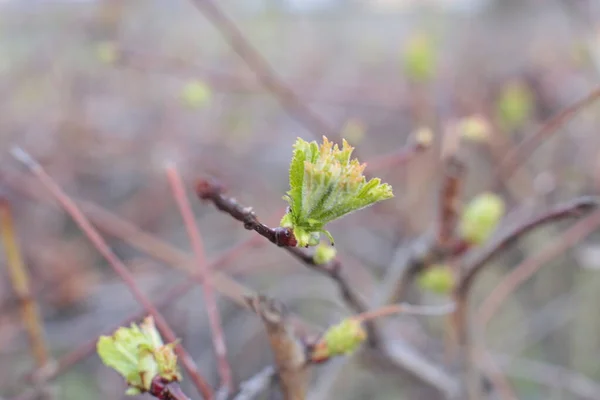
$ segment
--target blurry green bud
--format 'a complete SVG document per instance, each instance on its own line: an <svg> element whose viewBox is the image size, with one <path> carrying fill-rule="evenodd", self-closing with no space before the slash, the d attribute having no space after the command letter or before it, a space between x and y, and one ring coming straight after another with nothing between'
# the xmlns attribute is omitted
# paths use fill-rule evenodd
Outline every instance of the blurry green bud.
<svg viewBox="0 0 600 400"><path fill-rule="evenodd" d="M453 272L447 265L432 265L421 272L418 278L418 285L423 289L439 294L447 294L454 287L455 279Z"/></svg>
<svg viewBox="0 0 600 400"><path fill-rule="evenodd" d="M195 80L188 83L184 86L181 96L182 100L187 107L194 108L200 108L208 104L212 96L212 92L209 86L205 82Z"/></svg>
<svg viewBox="0 0 600 400"><path fill-rule="evenodd" d="M462 239L471 244L476 245L480 245L490 238L504 214L505 210L504 200L495 194L488 191L477 196L467 205L462 214L459 226L459 232Z"/></svg>
<svg viewBox="0 0 600 400"><path fill-rule="evenodd" d="M335 356L349 354L357 350L360 345L367 339L367 333L360 321L354 318L347 318L340 323L329 328L316 345L311 356L311 361L316 362L323 361Z"/></svg>
<svg viewBox="0 0 600 400"><path fill-rule="evenodd" d="M436 64L436 50L432 38L427 34L423 33L419 33L410 38L404 52L404 71L408 78L417 82L425 82L431 80L434 76Z"/></svg>
<svg viewBox="0 0 600 400"><path fill-rule="evenodd" d="M104 41L105 42L100 42L96 44L95 50L96 56L101 63L108 64L114 64L117 60L119 55L117 47L114 42Z"/></svg>
<svg viewBox="0 0 600 400"><path fill-rule="evenodd" d="M328 245L322 244L316 247L315 253L313 257L313 261L318 265L325 264L329 262L335 258L337 252L335 247Z"/></svg>
<svg viewBox="0 0 600 400"><path fill-rule="evenodd" d="M523 83L517 81L511 82L504 86L497 103L497 111L500 123L505 130L510 131L522 127L533 112L534 104L534 100L533 95L528 87Z"/></svg>

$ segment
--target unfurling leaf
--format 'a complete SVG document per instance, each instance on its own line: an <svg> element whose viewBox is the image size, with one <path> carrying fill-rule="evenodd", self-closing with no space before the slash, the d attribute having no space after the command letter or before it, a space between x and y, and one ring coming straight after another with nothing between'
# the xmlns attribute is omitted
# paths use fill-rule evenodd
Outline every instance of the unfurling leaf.
<svg viewBox="0 0 600 400"><path fill-rule="evenodd" d="M329 328L315 346L310 357L311 361L318 363L326 360L332 357L341 355L350 354L357 350L360 345L367 339L367 334L360 321L354 318L347 318L340 323Z"/></svg>
<svg viewBox="0 0 600 400"><path fill-rule="evenodd" d="M128 328L124 327L119 328L112 336L101 336L97 343L97 353L105 365L117 371L126 381L129 387L126 393L132 395L142 393L150 390L153 379L158 376L169 382L180 381L181 377L177 369L177 358L174 352L174 343L164 345L159 333L156 328L152 317L147 317L140 326L133 324Z"/></svg>
<svg viewBox="0 0 600 400"><path fill-rule="evenodd" d="M290 167L289 175L290 189L284 198L289 204L288 211L281 221L280 226L291 229L297 241L297 246L313 246L319 243L321 233L325 233L333 244L333 238L324 228L327 223L380 201L393 197L391 185L381 183L380 178L373 178L367 182L363 174L366 164L360 164L357 159L351 160L351 154L354 149L345 139L341 150L324 136L321 147L314 141L310 143L298 138L294 146L294 152Z"/></svg>
<svg viewBox="0 0 600 400"><path fill-rule="evenodd" d="M479 245L485 242L493 233L504 214L505 210L505 204L501 197L491 192L485 192L474 198L466 207L462 212L459 228L460 235L468 244Z"/></svg>
<svg viewBox="0 0 600 400"><path fill-rule="evenodd" d="M453 272L447 265L432 265L419 274L418 281L418 285L422 288L438 294L446 294L454 287L455 279Z"/></svg>

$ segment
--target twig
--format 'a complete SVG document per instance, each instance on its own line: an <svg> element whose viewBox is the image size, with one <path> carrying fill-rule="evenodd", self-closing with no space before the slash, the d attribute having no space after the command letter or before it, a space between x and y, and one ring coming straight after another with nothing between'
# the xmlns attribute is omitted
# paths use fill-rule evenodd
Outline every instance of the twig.
<svg viewBox="0 0 600 400"><path fill-rule="evenodd" d="M262 370L258 373L246 381L240 384L240 390L233 400L253 400L257 398L260 394L272 381L273 377L275 373L275 369L271 366L267 366Z"/></svg>
<svg viewBox="0 0 600 400"><path fill-rule="evenodd" d="M190 0L194 5L213 23L233 49L246 63L264 87L276 96L287 111L310 131L330 137L334 137L336 133L329 125L312 113L310 109L300 101L297 95L278 78L275 72L261 55L247 40L231 19L227 17L215 2L211 0Z"/></svg>
<svg viewBox="0 0 600 400"><path fill-rule="evenodd" d="M283 305L272 299L262 296L254 296L247 299L249 305L261 318L265 326L273 353L282 390L285 400L304 400L306 396L308 383L308 371L306 365L306 348L296 335L287 318L287 312Z"/></svg>
<svg viewBox="0 0 600 400"><path fill-rule="evenodd" d="M475 279L493 257L499 254L512 243L528 233L547 224L554 223L566 218L579 217L598 207L598 201L590 197L582 197L556 206L549 211L511 229L498 239L494 241L480 253L476 254L476 258L464 266L460 277L453 294L456 305L456 310L453 316L453 325L458 346L462 353L460 358L464 368L464 372L470 388L471 397L477 396L480 381L479 375L473 364L475 348L470 343L470 339L468 315L468 297ZM503 384L501 388L507 386Z"/></svg>
<svg viewBox="0 0 600 400"><path fill-rule="evenodd" d="M196 224L192 210L181 178L175 166L170 164L167 168L167 174L172 190L188 232L189 237L196 257L197 267L202 280L203 293L212 334L213 344L218 362L218 369L221 380L221 385L230 393L233 389L233 381L231 369L227 357L227 353L221 321L218 308L213 291L212 273L207 265L202 240L199 229Z"/></svg>
<svg viewBox="0 0 600 400"><path fill-rule="evenodd" d="M497 168L495 172L495 176L507 176L515 170L543 141L546 137L559 129L586 107L590 105L600 97L600 87L595 89L584 98L580 100L571 106L564 109L545 123L540 130L528 137L518 146L506 155Z"/></svg>
<svg viewBox="0 0 600 400"><path fill-rule="evenodd" d="M19 244L16 235L10 205L6 199L0 198L0 226L7 262L7 266L12 285L20 303L23 325L24 323L28 335L34 357L39 369L48 363L49 357L47 346L45 341L43 323L41 319L37 305L32 293L28 272L22 258Z"/></svg>
<svg viewBox="0 0 600 400"><path fill-rule="evenodd" d="M400 304L394 304L381 307L377 309L353 316L352 318L362 322L373 319L398 314L403 314L421 316L436 316L447 315L455 310L455 304L453 303L438 305L414 305L407 303L402 303Z"/></svg>
<svg viewBox="0 0 600 400"><path fill-rule="evenodd" d="M30 155L20 148L13 148L10 153L22 163L37 177L40 182L55 198L78 225L97 249L126 284L137 301L154 317L157 328L168 342L176 341L176 336L165 319L152 303L138 287L133 276L122 262L114 253L101 236L77 206L45 171ZM200 393L205 399L213 399L213 391L199 373L195 364L191 357L179 343L175 348L184 367Z"/></svg>
<svg viewBox="0 0 600 400"><path fill-rule="evenodd" d="M223 193L223 187L217 183L206 180L200 180L197 185L196 189L198 196L201 200L210 201L220 210L228 214L237 220L243 222L246 229L255 231L275 244L282 247L296 258L309 267L328 276L335 281L344 299L350 307L355 313L359 313L363 312L367 309L366 305L352 289L350 284L341 273L342 269L341 263L338 258L326 264L316 264L312 256L302 249L295 247L289 247L289 231L279 228L270 228L259 222L251 207L245 207L239 204L234 198L226 197Z"/></svg>
<svg viewBox="0 0 600 400"><path fill-rule="evenodd" d="M184 393L178 383L174 382L166 382L158 376L152 380L150 391L149 389L149 394L156 398L160 400L191 400Z"/></svg>
<svg viewBox="0 0 600 400"><path fill-rule="evenodd" d="M478 309L476 319L480 326L485 326L510 293L517 289L522 283L530 277L544 265L571 247L578 243L587 236L596 230L600 224L600 211L595 211L594 213L581 220L572 226L556 238L537 254L528 258L512 269L510 273L498 284Z"/></svg>
<svg viewBox="0 0 600 400"><path fill-rule="evenodd" d="M491 259L499 254L508 246L530 232L547 224L551 224L567 218L580 217L597 208L600 204L597 198L593 197L582 197L558 205L525 223L519 225L495 240L481 252L476 255L463 269L462 275L458 283L455 291L458 293L468 292L474 280L481 270L488 264Z"/></svg>
<svg viewBox="0 0 600 400"><path fill-rule="evenodd" d="M437 245L443 248L448 248L455 240L455 232L459 217L460 209L460 199L463 181L466 168L462 162L454 156L451 156L444 162L445 166L441 189L439 204L439 219L437 233Z"/></svg>

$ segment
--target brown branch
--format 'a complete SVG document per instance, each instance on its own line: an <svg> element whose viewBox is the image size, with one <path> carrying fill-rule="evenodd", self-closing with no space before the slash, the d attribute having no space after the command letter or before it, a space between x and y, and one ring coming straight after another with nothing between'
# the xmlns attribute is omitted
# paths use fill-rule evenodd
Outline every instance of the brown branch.
<svg viewBox="0 0 600 400"><path fill-rule="evenodd" d="M586 213L598 208L598 201L590 197L582 197L556 206L550 210L508 231L498 239L494 241L475 257L476 258L463 267L462 272L453 294L456 305L456 310L453 316L453 323L457 344L461 352L460 361L470 388L471 398L477 397L479 390L479 374L475 367L474 360L476 354L471 342L469 329L470 325L468 313L468 297L476 278L492 258L504 251L510 244L536 229L546 225L554 223L567 218L580 217ZM504 383L500 389L507 393Z"/></svg>
<svg viewBox="0 0 600 400"><path fill-rule="evenodd" d="M246 229L253 230L273 243L284 248L289 253L305 265L314 270L326 275L335 281L345 301L354 312L359 313L366 311L367 307L358 295L352 289L350 284L342 273L342 268L341 261L337 258L326 264L316 264L311 254L304 250L296 247L289 247L289 231L278 228L271 228L259 222L251 207L245 207L241 205L233 198L228 197L223 194L224 188L216 182L205 180L199 180L196 189L199 199L212 202L219 210L228 214L237 220L243 222Z"/></svg>
<svg viewBox="0 0 600 400"><path fill-rule="evenodd" d="M501 253L510 245L523 236L538 228L548 224L554 223L567 218L578 218L599 207L598 199L593 197L582 197L557 205L550 210L528 221L517 226L500 237L495 240L482 251L478 253L474 259L465 265L462 275L455 290L456 293L468 293L476 277L479 273L489 262L494 257Z"/></svg>
<svg viewBox="0 0 600 400"><path fill-rule="evenodd" d="M30 284L29 273L23 261L20 248L16 234L10 205L6 199L2 198L0 201L0 226L4 248L6 254L7 266L11 283L20 303L22 317L22 321L25 327L36 363L39 368L43 367L49 360L49 355L45 340L43 324Z"/></svg>
<svg viewBox="0 0 600 400"><path fill-rule="evenodd" d="M274 356L280 383L285 400L302 400L306 398L308 383L308 375L306 349L303 343L297 336L288 320L287 310L278 301L262 296L247 297L248 304L262 319L266 329Z"/></svg>
<svg viewBox="0 0 600 400"><path fill-rule="evenodd" d="M20 148L14 148L10 151L14 157L25 165L38 179L41 183L63 207L65 211L69 214L92 243L103 256L128 287L135 298L154 318L158 329L168 342L174 342L178 339L162 315L136 284L134 277L127 268L115 254L102 237L72 200L62 190L58 185L32 157ZM176 351L183 365L200 394L206 399L213 399L213 391L199 373L195 364L191 357L179 343L176 347Z"/></svg>
<svg viewBox="0 0 600 400"><path fill-rule="evenodd" d="M460 209L460 199L466 167L457 157L451 156L445 162L444 174L441 187L439 205L439 219L437 233L437 245L443 248L448 248L455 241L456 235L456 227L459 219Z"/></svg>
<svg viewBox="0 0 600 400"><path fill-rule="evenodd" d="M151 385L150 391L148 393L154 397L160 400L190 400L188 396L183 392L181 388L177 382L168 382L157 376L152 380Z"/></svg>
<svg viewBox="0 0 600 400"><path fill-rule="evenodd" d="M171 185L172 191L177 203L188 233L196 258L197 266L199 275L202 281L203 293L210 326L212 333L213 344L218 362L218 369L221 380L221 384L225 390L230 394L233 389L233 381L231 369L227 357L227 352L220 315L213 291L212 272L207 265L202 240L198 226L196 224L192 210L188 199L186 195L184 185L176 167L171 165L167 169L168 179Z"/></svg>
<svg viewBox="0 0 600 400"><path fill-rule="evenodd" d="M585 108L600 98L600 87L595 89L584 98L569 107L564 109L545 123L540 130L528 137L518 146L506 155L495 171L495 175L499 177L506 176L511 173L526 159L530 156L546 137L555 132L563 126Z"/></svg>
<svg viewBox="0 0 600 400"><path fill-rule="evenodd" d="M243 59L265 88L274 94L288 112L311 132L330 137L334 137L336 133L328 124L314 114L307 106L302 103L298 97L277 75L267 62L254 47L250 44L236 25L219 7L213 0L190 0L194 5L210 20L237 54Z"/></svg>

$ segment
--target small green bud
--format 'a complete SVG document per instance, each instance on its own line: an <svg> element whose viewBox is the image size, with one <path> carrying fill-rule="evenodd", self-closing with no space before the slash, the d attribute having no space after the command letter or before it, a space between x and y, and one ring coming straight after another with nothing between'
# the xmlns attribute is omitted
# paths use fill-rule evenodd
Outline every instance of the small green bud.
<svg viewBox="0 0 600 400"><path fill-rule="evenodd" d="M341 355L350 354L357 350L360 345L366 340L367 334L360 321L354 318L347 318L340 323L329 328L316 345L311 356L311 361L316 362L320 362L335 356Z"/></svg>
<svg viewBox="0 0 600 400"><path fill-rule="evenodd" d="M315 253L313 257L314 262L319 265L328 263L335 258L337 252L334 246L327 245L322 244L316 247Z"/></svg>
<svg viewBox="0 0 600 400"><path fill-rule="evenodd" d="M212 96L212 92L209 86L205 82L195 80L188 83L184 86L181 96L182 100L187 107L194 108L200 108L208 104Z"/></svg>
<svg viewBox="0 0 600 400"><path fill-rule="evenodd" d="M110 65L115 63L117 60L119 55L117 47L114 42L108 41L103 41L105 42L100 42L96 44L95 50L96 56L100 62Z"/></svg>
<svg viewBox="0 0 600 400"><path fill-rule="evenodd" d="M327 235L333 244L333 238L324 228L327 223L383 200L393 197L391 185L381 183L380 178L374 178L367 182L363 174L366 164L360 164L357 159L350 159L353 149L344 138L342 149L323 136L323 142L320 146L314 141L310 143L298 138L294 147L294 153L290 166L289 177L290 189L284 199L289 203L289 209L280 222L281 227L291 229L297 241L297 246L303 247L318 245L321 233Z"/></svg>
<svg viewBox="0 0 600 400"><path fill-rule="evenodd" d="M488 191L477 196L467 205L462 214L459 226L459 232L462 239L471 244L475 245L479 245L485 242L493 233L504 214L505 210L504 200L495 194Z"/></svg>
<svg viewBox="0 0 600 400"><path fill-rule="evenodd" d="M97 353L105 365L117 371L126 381L129 387L126 393L130 395L142 393L150 390L153 379L158 376L168 381L181 381L181 376L177 369L177 358L174 352L175 343L164 345L159 333L156 328L152 317L147 317L140 326L132 324L130 328L121 327L111 336L101 336L97 343Z"/></svg>
<svg viewBox="0 0 600 400"><path fill-rule="evenodd" d="M404 72L409 78L417 82L425 82L431 80L434 76L436 64L436 52L432 38L427 33L419 33L410 38L404 52Z"/></svg>
<svg viewBox="0 0 600 400"><path fill-rule="evenodd" d="M475 115L475 116L468 117L461 120L458 127L461 137L467 140L475 142L483 142L487 141L490 135L490 128L489 124L487 120L480 116Z"/></svg>
<svg viewBox="0 0 600 400"><path fill-rule="evenodd" d="M432 265L421 272L418 278L418 285L422 288L438 294L447 294L454 287L455 279L453 272L447 265Z"/></svg>
<svg viewBox="0 0 600 400"><path fill-rule="evenodd" d="M503 89L497 103L497 111L500 123L505 130L510 131L522 127L533 112L534 104L534 100L533 95L528 87L521 82L515 81L507 84Z"/></svg>

